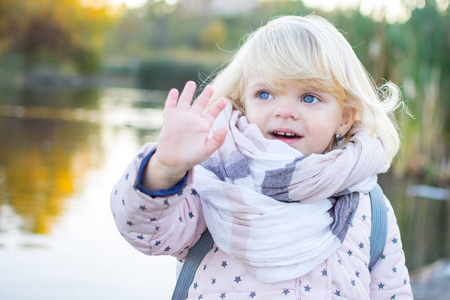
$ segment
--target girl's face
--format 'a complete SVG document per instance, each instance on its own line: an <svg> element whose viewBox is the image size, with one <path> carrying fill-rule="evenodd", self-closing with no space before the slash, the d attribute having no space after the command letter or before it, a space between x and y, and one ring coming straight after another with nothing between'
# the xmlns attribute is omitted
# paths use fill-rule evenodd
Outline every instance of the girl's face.
<svg viewBox="0 0 450 300"><path fill-rule="evenodd" d="M352 125L353 120L349 117L344 117L344 111L342 106L331 94L305 88L297 84L288 84L279 89L274 89L260 78L254 78L248 82L248 86L244 95L244 101L246 116L249 122L257 125L266 138L280 140L298 150L305 156L312 154L321 154L325 152L336 133L341 132L344 136Z"/></svg>

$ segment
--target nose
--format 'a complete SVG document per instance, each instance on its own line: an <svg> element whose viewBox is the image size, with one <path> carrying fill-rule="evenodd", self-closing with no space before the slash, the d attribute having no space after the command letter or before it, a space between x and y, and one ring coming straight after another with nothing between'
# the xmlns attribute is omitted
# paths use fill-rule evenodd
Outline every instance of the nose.
<svg viewBox="0 0 450 300"><path fill-rule="evenodd" d="M300 114L296 105L295 101L291 101L288 99L283 99L277 103L280 105L276 108L275 113L276 117L282 118L284 119L288 119L290 118L296 120L299 118Z"/></svg>

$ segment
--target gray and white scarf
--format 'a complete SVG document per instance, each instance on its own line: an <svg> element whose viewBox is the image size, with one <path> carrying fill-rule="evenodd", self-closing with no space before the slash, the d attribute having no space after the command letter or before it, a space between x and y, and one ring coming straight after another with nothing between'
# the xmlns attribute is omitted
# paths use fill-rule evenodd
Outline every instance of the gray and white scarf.
<svg viewBox="0 0 450 300"><path fill-rule="evenodd" d="M385 162L385 150L383 144L378 138L369 136L362 130L352 129L350 141L344 149L336 149L324 154L313 154L305 157L297 150L280 141L265 139L256 125L247 123L247 118L229 104L216 120L213 129L225 126L228 132L224 145L205 162L195 167L194 176L194 187L200 196L207 225L217 246L229 255L242 261L255 278L263 282L277 282L299 277L309 272L339 248L346 235L359 201L359 192L368 192L374 187L379 173L386 172L389 166Z"/></svg>

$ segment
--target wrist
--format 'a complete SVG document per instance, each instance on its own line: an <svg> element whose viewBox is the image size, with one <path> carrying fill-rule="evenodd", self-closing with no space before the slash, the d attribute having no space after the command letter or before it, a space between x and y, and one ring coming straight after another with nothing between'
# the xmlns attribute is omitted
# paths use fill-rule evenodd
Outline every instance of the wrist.
<svg viewBox="0 0 450 300"><path fill-rule="evenodd" d="M174 186L181 181L189 170L185 170L175 167L169 166L161 162L156 153L150 158L144 172L143 184L148 190L154 191L164 189L168 189Z"/></svg>
<svg viewBox="0 0 450 300"><path fill-rule="evenodd" d="M186 175L186 172L190 170L182 167L180 168L179 164L174 164L173 160L169 160L170 164L161 159L158 154L157 150L150 160L149 165L151 169L152 173L156 171L160 177L164 180L169 180L178 179L177 182Z"/></svg>

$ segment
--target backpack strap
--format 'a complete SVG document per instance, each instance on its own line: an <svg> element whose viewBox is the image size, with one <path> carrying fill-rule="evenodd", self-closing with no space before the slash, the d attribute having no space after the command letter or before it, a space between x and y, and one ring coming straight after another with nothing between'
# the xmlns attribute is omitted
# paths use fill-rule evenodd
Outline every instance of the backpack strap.
<svg viewBox="0 0 450 300"><path fill-rule="evenodd" d="M208 252L213 248L214 242L208 228L202 233L201 237L193 247L189 249L189 251L183 264L172 296L172 300L177 300L186 299L188 295L189 288L192 283L197 270L201 262Z"/></svg>
<svg viewBox="0 0 450 300"><path fill-rule="evenodd" d="M380 186L377 184L369 193L371 204L372 221L370 243L370 261L368 266L370 271L382 254L385 246L387 232L387 207L385 203L383 192ZM196 272L201 262L208 252L212 249L214 242L208 229L206 229L199 240L189 251L184 262L181 270L172 296L172 300L187 299L189 288L193 281Z"/></svg>
<svg viewBox="0 0 450 300"><path fill-rule="evenodd" d="M371 205L371 209L372 217L371 221L372 223L371 227L370 244L370 261L368 267L371 272L373 266L379 259L382 255L385 246L387 234L388 221L387 216L387 208L384 197L383 192L380 186L377 184L369 193Z"/></svg>

